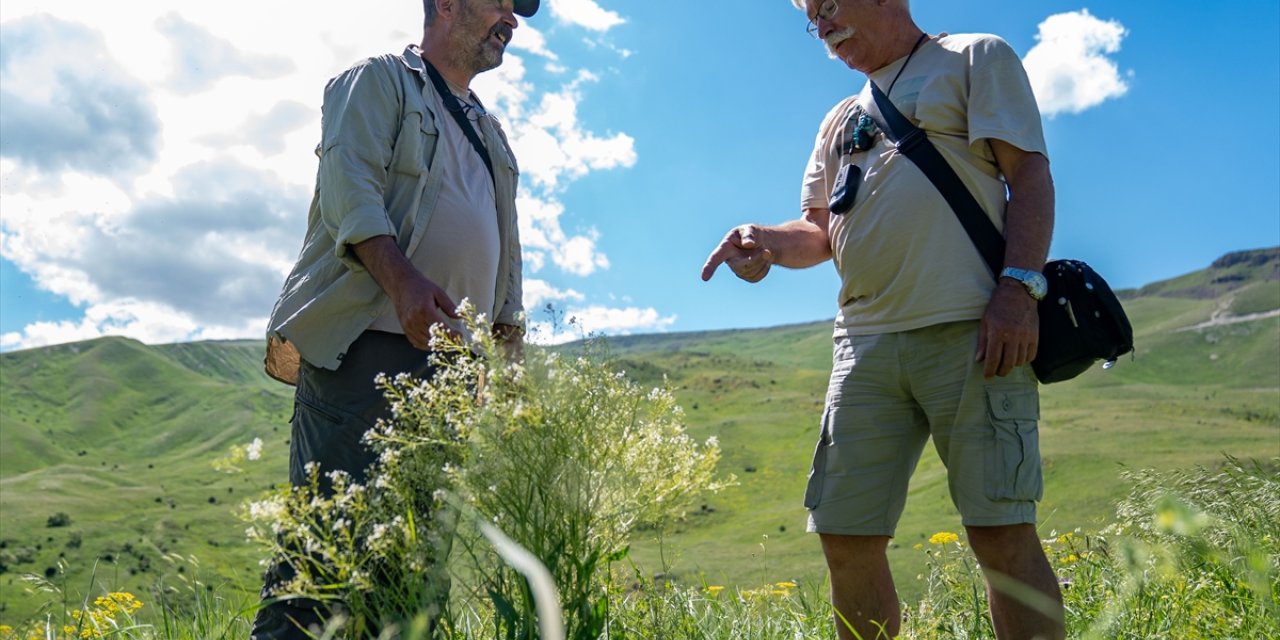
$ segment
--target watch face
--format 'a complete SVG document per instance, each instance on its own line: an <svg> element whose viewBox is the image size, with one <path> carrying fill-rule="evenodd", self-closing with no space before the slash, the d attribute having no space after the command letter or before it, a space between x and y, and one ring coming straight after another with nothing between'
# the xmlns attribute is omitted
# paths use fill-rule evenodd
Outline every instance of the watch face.
<svg viewBox="0 0 1280 640"><path fill-rule="evenodd" d="M1036 273L1031 273L1032 277L1024 283L1028 286L1028 289L1033 298L1037 300L1044 298L1047 293L1047 280L1043 275Z"/></svg>
<svg viewBox="0 0 1280 640"><path fill-rule="evenodd" d="M1041 300L1047 293L1047 281L1042 274L1028 270L1009 267L1002 271L1001 276L1011 278L1020 282L1031 296L1036 300Z"/></svg>

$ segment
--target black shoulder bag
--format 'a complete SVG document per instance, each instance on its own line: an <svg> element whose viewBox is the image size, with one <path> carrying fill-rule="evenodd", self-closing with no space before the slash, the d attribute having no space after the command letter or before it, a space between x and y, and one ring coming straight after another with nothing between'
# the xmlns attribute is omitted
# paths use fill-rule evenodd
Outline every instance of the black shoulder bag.
<svg viewBox="0 0 1280 640"><path fill-rule="evenodd" d="M1081 374L1099 360L1104 360L1104 368L1110 368L1120 356L1133 351L1133 331L1123 307L1105 280L1084 262L1075 260L1053 260L1044 265L1043 272L1048 282L1048 294L1038 303L1039 325L1039 346L1032 367L1039 381L1046 384L1071 379ZM882 118L882 128L899 151L917 165L944 197L995 277L1002 271L1005 240L952 168L928 139L925 132L910 122L883 93L875 83L871 81L871 93Z"/></svg>

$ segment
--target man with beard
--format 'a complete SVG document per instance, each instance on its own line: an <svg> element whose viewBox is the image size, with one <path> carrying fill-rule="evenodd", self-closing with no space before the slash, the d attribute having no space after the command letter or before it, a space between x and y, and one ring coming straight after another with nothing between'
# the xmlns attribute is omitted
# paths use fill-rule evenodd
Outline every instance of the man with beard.
<svg viewBox="0 0 1280 640"><path fill-rule="evenodd" d="M290 481L296 486L308 483L307 465L315 463L321 474L341 470L361 482L375 455L360 440L379 418L389 416L389 405L373 381L378 373L431 376L428 354L431 327L438 324L450 331L463 331L456 307L465 297L492 321L492 332L512 350L518 349L523 335L521 252L515 206L518 166L501 128L468 86L477 74L498 67L520 17L531 17L540 0L424 0L425 24L423 40L400 53L366 59L329 81L324 92L317 182L302 250L269 319L266 370L271 377L296 386L290 457ZM270 570L252 634L254 640L307 638L306 629L322 626L326 611L316 602L296 599L276 601L271 590L293 574L288 565Z"/></svg>
<svg viewBox="0 0 1280 640"><path fill-rule="evenodd" d="M1042 484L1037 431L1038 389L1029 365L1038 347L1037 299L1045 294L1041 270L1049 247L1054 214L1054 193L1038 109L1021 61L1004 41L992 35L927 35L914 23L907 0L791 0L809 16L809 32L824 41L830 53L870 79L863 91L840 102L823 120L801 189L801 219L774 226L748 224L733 229L708 258L701 275L707 281L722 262L749 283L764 279L773 264L802 269L833 258L841 282L834 336L833 370L804 502L810 513L809 530L819 534L830 572L832 598L841 639L897 637L902 616L885 552L905 504L909 479L930 436L947 469L948 485L973 550L986 574L993 626L999 639L1063 638L1061 594L1034 528ZM1003 272L992 274L947 201L920 168L878 129L885 115L876 103L885 98L923 131L1006 238ZM885 96L873 97L872 82Z"/></svg>

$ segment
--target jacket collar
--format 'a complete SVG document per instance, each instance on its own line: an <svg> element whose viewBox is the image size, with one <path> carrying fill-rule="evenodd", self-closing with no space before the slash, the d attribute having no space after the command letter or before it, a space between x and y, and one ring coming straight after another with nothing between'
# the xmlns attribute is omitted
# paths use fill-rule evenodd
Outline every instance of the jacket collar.
<svg viewBox="0 0 1280 640"><path fill-rule="evenodd" d="M427 79L425 64L421 54L421 49L415 44L408 44L400 58L406 67L420 74L425 81Z"/></svg>

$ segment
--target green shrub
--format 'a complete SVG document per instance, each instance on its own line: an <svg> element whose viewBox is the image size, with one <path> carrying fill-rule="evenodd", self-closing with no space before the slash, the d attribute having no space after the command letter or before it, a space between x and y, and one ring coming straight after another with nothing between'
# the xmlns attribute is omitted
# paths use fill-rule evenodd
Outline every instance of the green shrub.
<svg viewBox="0 0 1280 640"><path fill-rule="evenodd" d="M353 634L371 634L390 625L406 624L424 610L448 634L482 619L488 627L484 637L523 638L536 634L535 600L526 580L498 558L476 525L482 522L496 527L535 556L548 569L560 592L566 629L570 638L598 638L609 616L609 565L625 557L629 535L638 525L661 527L682 516L689 499L725 485L712 477L720 451L713 440L701 446L686 435L682 413L669 389L643 389L612 368L594 345L572 358L531 346L516 363L474 322L475 341L467 344L436 334L432 359L437 371L429 381L401 377L381 380L394 414L366 436L380 456L367 484L357 484L339 472L322 479L313 468L309 485L249 505L252 536L271 551L271 561L294 564L298 576L279 592L343 603L340 611ZM454 612L449 615L442 607L451 582L456 593ZM333 482L332 496L320 489L325 480Z"/></svg>

